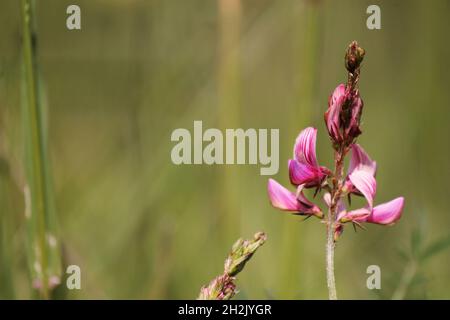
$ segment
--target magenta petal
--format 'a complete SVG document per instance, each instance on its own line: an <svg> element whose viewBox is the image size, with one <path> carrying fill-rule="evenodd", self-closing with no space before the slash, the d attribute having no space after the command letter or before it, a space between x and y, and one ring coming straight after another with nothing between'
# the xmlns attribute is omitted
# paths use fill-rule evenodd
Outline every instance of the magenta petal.
<svg viewBox="0 0 450 320"><path fill-rule="evenodd" d="M360 119L363 107L363 102L359 95L358 91L354 97L353 96L352 102L353 100L351 107L351 115L350 122L347 128L346 129L346 134L350 137L355 138L361 134L361 131L359 127Z"/></svg>
<svg viewBox="0 0 450 320"><path fill-rule="evenodd" d="M303 188L306 186L302 185L299 185L297 189L297 194L296 192L297 199L299 202L301 206L300 212L304 213L305 214L311 214L315 215L320 218L323 218L323 214L319 207L307 199L303 193Z"/></svg>
<svg viewBox="0 0 450 320"><path fill-rule="evenodd" d="M273 179L269 179L268 184L268 190L269 196L271 203L274 207L282 210L300 214L315 215L321 218L323 215L320 209L314 204L307 199L303 194L302 190L303 186L299 186L297 191L297 195L291 192L285 188Z"/></svg>
<svg viewBox="0 0 450 320"><path fill-rule="evenodd" d="M356 144L352 145L352 150L351 157L348 170L349 174L356 170L361 170L366 171L375 176L376 170L376 162L372 160L360 145Z"/></svg>
<svg viewBox="0 0 450 320"><path fill-rule="evenodd" d="M268 192L271 203L274 207L285 211L289 211L296 212L299 208L299 204L297 200L296 195L285 188L273 179L269 179L268 184Z"/></svg>
<svg viewBox="0 0 450 320"><path fill-rule="evenodd" d="M358 191L362 193L367 200L371 209L373 206L373 202L376 192L376 181L374 177L370 172L361 170L356 170L350 174L349 178L351 182L358 190Z"/></svg>
<svg viewBox="0 0 450 320"><path fill-rule="evenodd" d="M320 186L326 176L330 174L330 171L325 167L319 166L316 156L316 145L317 129L309 127L300 132L300 133L296 140L294 147L294 159L289 161L288 165L289 167L289 172L291 183L298 186L299 185L304 184L306 188Z"/></svg>
<svg viewBox="0 0 450 320"><path fill-rule="evenodd" d="M288 164L289 168L289 175L291 183L296 186L304 184L308 187L320 184L322 177L322 173L318 169L307 164L302 163L296 160L289 160Z"/></svg>
<svg viewBox="0 0 450 320"><path fill-rule="evenodd" d="M294 147L294 158L299 162L314 167L318 167L318 164L316 156L316 145L317 129L309 127L300 132L300 133L296 140Z"/></svg>
<svg viewBox="0 0 450 320"><path fill-rule="evenodd" d="M299 185L297 188L296 196L298 201L302 204L304 208L312 208L316 207L315 204L308 200L303 193L303 191L304 185Z"/></svg>
<svg viewBox="0 0 450 320"><path fill-rule="evenodd" d="M399 197L391 201L374 207L371 215L367 218L367 222L384 225L389 225L394 223L401 218L402 212L404 205L404 197Z"/></svg>
<svg viewBox="0 0 450 320"><path fill-rule="evenodd" d="M342 136L340 130L340 115L343 104L345 100L345 84L340 84L334 91L330 97L328 103L328 109L325 114L325 118L326 124L330 137L335 141L342 141Z"/></svg>

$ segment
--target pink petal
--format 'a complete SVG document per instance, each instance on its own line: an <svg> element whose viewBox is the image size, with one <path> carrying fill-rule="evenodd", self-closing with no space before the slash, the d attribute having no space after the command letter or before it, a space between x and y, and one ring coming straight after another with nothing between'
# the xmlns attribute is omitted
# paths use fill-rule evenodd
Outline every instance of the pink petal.
<svg viewBox="0 0 450 320"><path fill-rule="evenodd" d="M362 112L363 106L363 102L359 95L358 91L355 96L354 96L352 100L351 111L351 115L350 122L347 128L346 127L346 132L347 136L354 138L355 138L361 134L361 131L359 127L361 114Z"/></svg>
<svg viewBox="0 0 450 320"><path fill-rule="evenodd" d="M358 189L358 191L362 193L367 200L370 208L374 207L373 206L373 202L376 192L376 181L374 177L370 172L362 170L357 170L350 173L349 179L354 186Z"/></svg>
<svg viewBox="0 0 450 320"><path fill-rule="evenodd" d="M323 199L328 207L332 206L331 205L331 194L328 192L326 192L323 197Z"/></svg>
<svg viewBox="0 0 450 320"><path fill-rule="evenodd" d="M345 93L346 89L344 84L340 84L336 88L333 93L330 97L328 103L328 109L325 114L325 118L326 124L330 137L335 141L342 141L342 136L340 132L340 115L343 104L345 100Z"/></svg>
<svg viewBox="0 0 450 320"><path fill-rule="evenodd" d="M323 218L323 214L320 208L306 198L303 192L304 185L299 185L297 188L296 196L302 208L299 211L305 214L311 214L315 215L320 218Z"/></svg>
<svg viewBox="0 0 450 320"><path fill-rule="evenodd" d="M296 140L294 147L294 158L299 162L314 167L318 167L318 164L316 156L316 145L317 129L309 127L300 132Z"/></svg>
<svg viewBox="0 0 450 320"><path fill-rule="evenodd" d="M289 160L288 164L289 170L289 174L290 180L293 185L300 185L304 184L308 187L316 186L320 184L323 178L323 174L318 168L310 166L310 165L302 163L296 160Z"/></svg>
<svg viewBox="0 0 450 320"><path fill-rule="evenodd" d="M387 225L393 224L401 218L402 212L404 205L404 197L399 197L391 201L374 207L371 215L367 218L367 222L378 224Z"/></svg>
<svg viewBox="0 0 450 320"><path fill-rule="evenodd" d="M362 208L354 210L347 212L345 212L345 214L338 216L338 221L342 222L343 223L351 221L364 222L370 214L370 210L367 208Z"/></svg>
<svg viewBox="0 0 450 320"><path fill-rule="evenodd" d="M346 213L346 208L344 202L341 200L339 200L336 210L337 212L337 219L335 220L340 220L340 217L345 216L347 212ZM331 194L328 192L324 194L323 198L329 209L331 205Z"/></svg>
<svg viewBox="0 0 450 320"><path fill-rule="evenodd" d="M366 171L375 176L376 170L376 162L372 160L360 145L356 144L352 145L352 150L351 157L348 170L349 174L356 170L361 170Z"/></svg>
<svg viewBox="0 0 450 320"><path fill-rule="evenodd" d="M314 204L307 199L304 195L302 191L303 186L299 186L297 191L297 195L291 192L272 179L269 179L268 184L268 191L270 200L272 205L276 208L294 213L310 215L315 215L321 218L323 217L321 210Z"/></svg>
<svg viewBox="0 0 450 320"><path fill-rule="evenodd" d="M299 208L299 204L297 200L296 195L285 188L273 179L269 179L268 184L268 192L271 203L273 207L286 211L291 211L296 212Z"/></svg>

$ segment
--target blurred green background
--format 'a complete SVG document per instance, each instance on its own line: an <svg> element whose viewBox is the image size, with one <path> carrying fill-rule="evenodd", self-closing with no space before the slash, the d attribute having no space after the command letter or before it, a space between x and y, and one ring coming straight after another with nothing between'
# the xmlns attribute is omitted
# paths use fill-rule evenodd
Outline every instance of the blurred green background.
<svg viewBox="0 0 450 320"><path fill-rule="evenodd" d="M392 1L158 0L37 0L39 59L48 102L49 145L60 237L63 244L64 263L80 265L82 273L82 289L65 292L66 298L91 298L188 299L197 297L200 287L222 271L224 259L233 242L240 237L250 238L256 231L264 230L269 238L238 278L239 299L327 299L325 272L325 227L314 218L306 221L273 209L268 202L266 188L268 176L259 176L259 165L174 166L170 158L172 130L180 128L192 129L194 120L203 120L204 128L280 128L280 171L274 178L288 185L287 164L297 132L310 124L318 128L318 161L330 167L333 157L323 121L328 97L337 84L346 81L343 54L350 40L356 40L367 50L359 87L364 101L363 134L358 140L379 166L377 204L401 195L407 199L403 218L393 227L368 226L368 230L355 232L348 226L336 249L336 276L339 299L390 299L396 291L403 298L427 298L450 299L450 253L446 248L450 223L449 201L450 159L450 45L448 41L450 1ZM19 0L0 1L0 129L1 212L0 293L1 298L30 298L30 292L24 245L23 148L20 116L21 28ZM72 3L81 6L82 31L66 30L66 7ZM382 273L382 290L366 289L367 265L380 265ZM371 4L380 5L382 30L366 29L366 8ZM416 253L434 243L442 251L422 263Z"/></svg>

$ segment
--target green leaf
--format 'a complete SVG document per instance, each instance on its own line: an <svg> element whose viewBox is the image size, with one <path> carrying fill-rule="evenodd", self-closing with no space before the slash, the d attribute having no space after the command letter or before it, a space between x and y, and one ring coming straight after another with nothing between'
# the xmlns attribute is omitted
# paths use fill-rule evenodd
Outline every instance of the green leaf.
<svg viewBox="0 0 450 320"><path fill-rule="evenodd" d="M396 252L399 257L405 262L410 260L410 256L405 250L400 248L396 248Z"/></svg>
<svg viewBox="0 0 450 320"><path fill-rule="evenodd" d="M423 237L422 236L422 231L419 229L417 229L413 231L411 237L411 252L413 257L418 257L421 250Z"/></svg>
<svg viewBox="0 0 450 320"><path fill-rule="evenodd" d="M430 245L421 253L420 258L421 262L423 262L436 255L447 249L450 245L450 236L447 236L443 238L436 241Z"/></svg>

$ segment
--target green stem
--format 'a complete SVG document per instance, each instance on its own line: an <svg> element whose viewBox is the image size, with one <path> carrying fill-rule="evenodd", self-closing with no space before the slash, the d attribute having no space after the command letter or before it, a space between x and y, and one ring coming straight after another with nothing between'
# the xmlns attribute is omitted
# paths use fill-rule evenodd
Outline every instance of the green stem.
<svg viewBox="0 0 450 320"><path fill-rule="evenodd" d="M405 297L409 287L412 281L413 280L417 270L417 265L415 261L412 261L406 266L402 275L399 286L396 289L392 297L392 300L403 300Z"/></svg>

